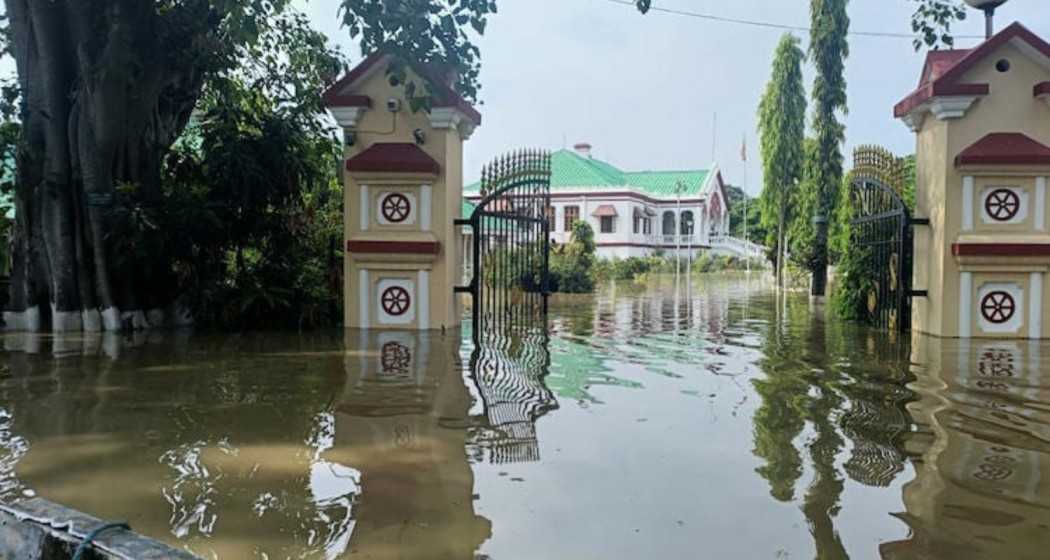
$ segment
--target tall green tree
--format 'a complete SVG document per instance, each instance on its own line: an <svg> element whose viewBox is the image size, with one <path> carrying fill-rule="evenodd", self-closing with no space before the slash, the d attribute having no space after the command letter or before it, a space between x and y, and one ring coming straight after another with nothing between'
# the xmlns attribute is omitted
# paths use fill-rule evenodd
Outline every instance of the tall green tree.
<svg viewBox="0 0 1050 560"><path fill-rule="evenodd" d="M848 35L850 22L847 12L848 0L811 0L811 33L809 50L816 72L812 94L814 107L813 132L816 143L813 166L813 186L816 190L813 218L815 233L811 291L813 296L824 296L826 290L828 259L828 230L843 174L842 144L845 137L845 128L838 118L847 111L847 98L844 62L849 55Z"/></svg>
<svg viewBox="0 0 1050 560"><path fill-rule="evenodd" d="M813 217L818 206L818 191L817 182L819 176L817 151L818 147L815 139L808 136L804 142L804 160L801 179L798 188L792 192L789 205L793 212L789 219L788 230L786 242L790 253L790 261L804 270L812 270L815 261L817 232L813 222Z"/></svg>
<svg viewBox="0 0 1050 560"><path fill-rule="evenodd" d="M790 208L791 194L801 177L802 173L806 110L806 97L802 71L802 66L805 56L798 38L790 34L784 34L774 53L771 77L760 101L758 112L758 124L763 165L763 189L760 195L760 209L762 225L776 237L771 244L777 249L775 261L778 284L782 285L787 243L786 239Z"/></svg>
<svg viewBox="0 0 1050 560"><path fill-rule="evenodd" d="M170 254L144 250L161 244L145 238L143 243L118 245L135 214L114 210L118 207L155 207L163 202L163 162L186 127L207 85L265 68L276 80L288 77L300 67L313 66L330 82L339 74L326 54L311 60L289 60L281 55L277 37L288 22L281 17L289 8L290 0L6 0L2 52L13 56L18 76L20 139L17 158L16 191L17 218L8 316L28 328L44 328L49 314L56 329L148 327L146 309L164 309L178 297L179 277ZM341 0L343 23L366 51L383 48L403 59L457 69L460 90L470 99L477 92L478 52L470 38L484 30L486 17L496 9L493 0ZM278 103L299 102L302 92L282 91L275 93ZM402 63L388 69L393 80L404 74ZM139 231L146 238L166 233L154 228ZM412 96L426 99L425 83ZM312 106L320 111L317 91Z"/></svg>

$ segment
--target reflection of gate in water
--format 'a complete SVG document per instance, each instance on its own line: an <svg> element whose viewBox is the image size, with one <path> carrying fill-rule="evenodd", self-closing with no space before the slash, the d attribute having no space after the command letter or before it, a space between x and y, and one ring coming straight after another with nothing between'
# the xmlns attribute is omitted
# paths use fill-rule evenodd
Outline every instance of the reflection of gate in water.
<svg viewBox="0 0 1050 560"><path fill-rule="evenodd" d="M542 416L558 406L553 394L543 382L549 370L550 362L546 336L508 338L501 343L475 347L471 357L471 370L474 382L479 392L487 422L487 427L476 434L475 443L487 453L489 462L498 463L534 462L540 459L535 423Z"/></svg>

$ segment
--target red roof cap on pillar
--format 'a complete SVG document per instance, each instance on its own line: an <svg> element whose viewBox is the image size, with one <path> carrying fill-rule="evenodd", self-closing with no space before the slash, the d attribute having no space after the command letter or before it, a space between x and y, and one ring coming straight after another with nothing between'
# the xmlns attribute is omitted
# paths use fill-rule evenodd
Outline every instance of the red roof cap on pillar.
<svg viewBox="0 0 1050 560"><path fill-rule="evenodd" d="M372 100L368 97L357 93L355 86L373 70L379 68L383 62L389 61L391 55L384 53L373 53L334 84L322 95L326 107L372 107ZM450 108L457 109L475 126L481 126L481 114L440 76L438 72L421 64L409 64L413 70L428 81L434 97L432 107L436 109L441 108Z"/></svg>
<svg viewBox="0 0 1050 560"><path fill-rule="evenodd" d="M963 150L956 158L955 166L978 165L1050 165L1050 148L1024 134L1018 133L993 133L985 136L977 142Z"/></svg>
<svg viewBox="0 0 1050 560"><path fill-rule="evenodd" d="M376 143L347 161L346 166L347 170L353 172L423 173L436 175L440 174L440 164L413 143Z"/></svg>
<svg viewBox="0 0 1050 560"><path fill-rule="evenodd" d="M1050 59L1050 45L1020 23L1015 22L973 49L965 50L931 51L927 56L918 88L897 104L894 108L894 116L898 118L905 117L935 97L960 96L983 96L989 93L989 84L960 83L959 79L993 51L1012 41L1019 41L1026 44L1036 53Z"/></svg>

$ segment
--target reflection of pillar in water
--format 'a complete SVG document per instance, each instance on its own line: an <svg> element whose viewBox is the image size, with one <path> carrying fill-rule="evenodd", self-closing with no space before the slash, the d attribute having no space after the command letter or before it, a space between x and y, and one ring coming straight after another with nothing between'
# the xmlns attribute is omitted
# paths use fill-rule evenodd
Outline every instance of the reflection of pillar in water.
<svg viewBox="0 0 1050 560"><path fill-rule="evenodd" d="M326 455L360 471L361 496L355 508L356 524L351 542L352 551L365 558L431 559L436 558L470 558L491 533L490 523L473 512L474 479L466 454L470 394L463 381L461 368L456 366L459 338L428 333L347 331L346 339L346 389L336 405L334 446Z"/></svg>
<svg viewBox="0 0 1050 560"><path fill-rule="evenodd" d="M908 407L919 426L917 444L909 446L923 458L916 466L916 478L904 487L904 501L908 511L900 516L914 531L909 540L886 543L880 547L885 558L944 557L971 557L1025 559L1045 558L1050 542L1048 527L1050 495L1050 415L1024 405L1037 393L1044 401L1050 389L1050 378L1038 375L1038 347L1027 342L942 340L917 335L913 344L913 362L926 365L916 383L922 398Z"/></svg>

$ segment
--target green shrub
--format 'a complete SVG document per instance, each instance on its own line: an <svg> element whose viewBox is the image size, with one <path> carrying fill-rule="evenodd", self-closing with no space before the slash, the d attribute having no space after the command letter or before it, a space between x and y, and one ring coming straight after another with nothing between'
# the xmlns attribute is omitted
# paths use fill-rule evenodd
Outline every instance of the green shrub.
<svg viewBox="0 0 1050 560"><path fill-rule="evenodd" d="M594 291L595 282L594 273L596 262L595 254L596 248L593 229L586 221L578 221L574 226L571 241L552 250L550 258L550 282L552 291L564 293L589 293Z"/></svg>

